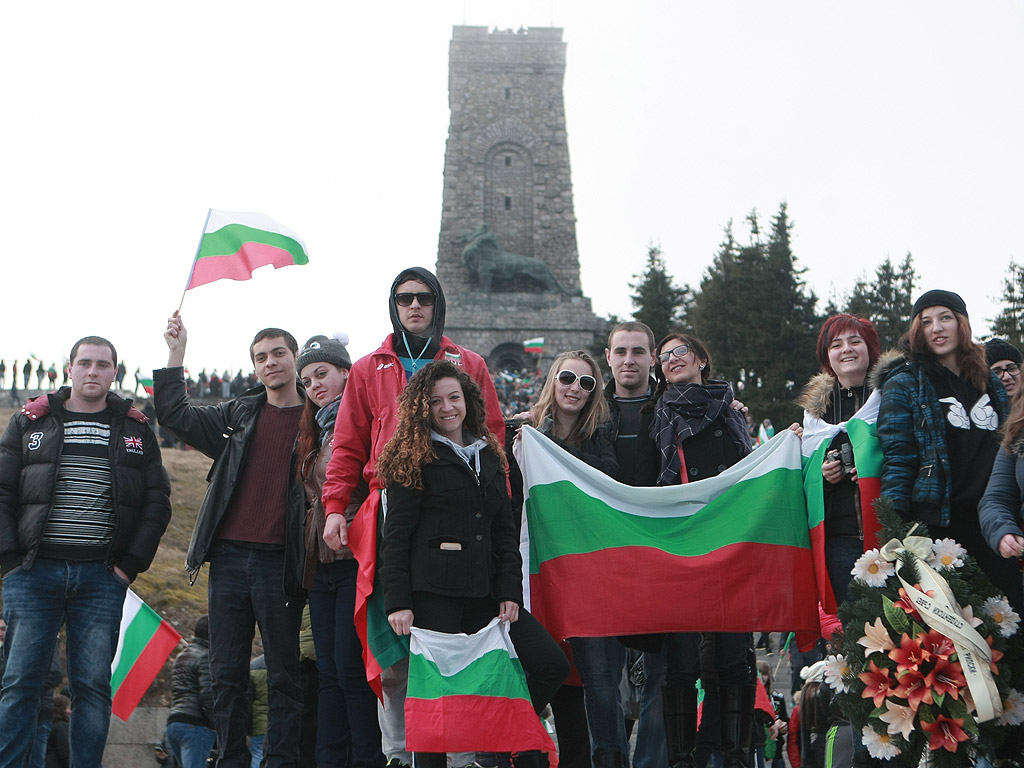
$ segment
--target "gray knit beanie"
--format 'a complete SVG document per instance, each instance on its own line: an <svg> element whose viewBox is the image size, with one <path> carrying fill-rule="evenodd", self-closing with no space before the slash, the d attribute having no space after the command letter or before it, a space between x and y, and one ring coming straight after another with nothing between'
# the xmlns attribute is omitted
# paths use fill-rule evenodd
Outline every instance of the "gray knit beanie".
<svg viewBox="0 0 1024 768"><path fill-rule="evenodd" d="M347 334L336 334L333 338L322 335L316 335L310 338L303 346L300 351L297 363L297 370L300 374L307 365L318 362L326 362L341 368L350 369L352 364L349 354L345 346L349 341Z"/></svg>

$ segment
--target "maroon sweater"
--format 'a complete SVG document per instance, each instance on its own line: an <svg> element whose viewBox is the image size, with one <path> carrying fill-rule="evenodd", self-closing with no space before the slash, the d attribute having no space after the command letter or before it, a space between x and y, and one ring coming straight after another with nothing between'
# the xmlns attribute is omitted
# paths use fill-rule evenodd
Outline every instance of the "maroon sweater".
<svg viewBox="0 0 1024 768"><path fill-rule="evenodd" d="M256 423L255 434L248 440L245 462L238 479L238 485L227 510L218 535L219 539L284 547L285 514L292 455L297 437L303 405L281 408L265 403L262 407Z"/></svg>

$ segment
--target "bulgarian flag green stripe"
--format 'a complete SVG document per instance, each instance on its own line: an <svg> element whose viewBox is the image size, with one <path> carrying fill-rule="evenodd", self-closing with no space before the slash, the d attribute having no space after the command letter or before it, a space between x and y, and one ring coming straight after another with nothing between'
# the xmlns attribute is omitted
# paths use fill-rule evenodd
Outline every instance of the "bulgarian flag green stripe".
<svg viewBox="0 0 1024 768"><path fill-rule="evenodd" d="M186 290L221 279L248 280L255 269L268 265L278 268L295 264L308 264L306 245L296 233L270 218L260 214L211 210L204 231L188 282Z"/></svg>
<svg viewBox="0 0 1024 768"><path fill-rule="evenodd" d="M525 675L508 634L508 627L496 618L474 635L440 633L413 627L411 636L407 699L405 705L406 747L414 752L499 751L543 750L549 753L552 764L556 764L555 747L531 703Z"/></svg>
<svg viewBox="0 0 1024 768"><path fill-rule="evenodd" d="M113 714L126 721L129 717L181 638L180 634L147 605L133 591L128 590L125 597L116 653L111 667L112 707Z"/></svg>
<svg viewBox="0 0 1024 768"><path fill-rule="evenodd" d="M787 430L719 476L695 483L663 488L636 488L623 485L571 456L532 428L523 427L516 452L524 477L526 497L522 544L529 606L556 638L681 631L818 630L818 594L801 473L799 438Z"/></svg>
<svg viewBox="0 0 1024 768"><path fill-rule="evenodd" d="M849 421L833 425L805 414L802 449L804 457L804 491L806 495L809 519L821 529L819 541L823 553L824 541L824 479L821 473L821 466L835 436L845 431L849 436L857 472L865 550L878 547L879 526L873 503L879 497L883 460L883 454L876 433L876 424L880 402L880 393L875 391ZM822 606L827 613L835 613L835 600L829 584ZM828 582L827 572L822 568L818 576Z"/></svg>

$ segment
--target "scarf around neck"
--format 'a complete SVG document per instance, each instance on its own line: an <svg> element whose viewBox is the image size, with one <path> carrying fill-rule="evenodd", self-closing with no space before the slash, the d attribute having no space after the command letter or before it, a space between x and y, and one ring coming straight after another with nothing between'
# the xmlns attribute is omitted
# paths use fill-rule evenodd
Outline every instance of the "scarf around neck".
<svg viewBox="0 0 1024 768"><path fill-rule="evenodd" d="M731 387L727 382L711 380L706 384L670 384L658 400L651 426L651 437L655 440L661 454L662 471L659 477L659 485L671 485L680 483L681 464L677 448L688 439L701 433L720 417L724 420L741 457L747 455L751 449L746 423L742 415L731 407L734 398Z"/></svg>

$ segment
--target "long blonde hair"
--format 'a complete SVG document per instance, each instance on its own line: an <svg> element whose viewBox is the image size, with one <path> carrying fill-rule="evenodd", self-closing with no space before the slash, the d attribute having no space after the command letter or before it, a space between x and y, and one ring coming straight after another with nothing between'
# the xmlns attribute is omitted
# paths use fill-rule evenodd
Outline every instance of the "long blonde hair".
<svg viewBox="0 0 1024 768"><path fill-rule="evenodd" d="M555 393L558 384L557 377L565 362L569 360L581 360L589 366L596 383L594 391L589 394L589 398L583 410L578 415L564 442L571 445L578 445L583 441L592 437L598 426L610 419L610 412L601 388L602 376L598 363L584 350L574 350L561 353L556 357L548 373L544 386L532 411L534 427L541 428L548 418L554 418L556 408Z"/></svg>

